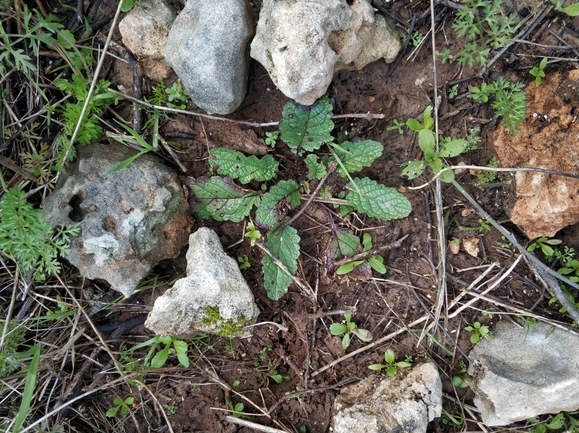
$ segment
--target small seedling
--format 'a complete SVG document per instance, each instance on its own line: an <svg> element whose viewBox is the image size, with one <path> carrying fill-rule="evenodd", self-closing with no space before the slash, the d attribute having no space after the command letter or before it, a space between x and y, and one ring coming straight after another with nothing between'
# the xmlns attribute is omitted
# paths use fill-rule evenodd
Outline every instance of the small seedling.
<svg viewBox="0 0 579 433"><path fill-rule="evenodd" d="M537 87L541 85L542 79L542 78L546 76L544 70L547 64L548 59L547 58L543 58L539 64L539 65L532 68L529 72L531 75L535 77L535 83Z"/></svg>
<svg viewBox="0 0 579 433"><path fill-rule="evenodd" d="M476 175L477 179L477 186L480 187L484 186L493 182L496 180L497 172L484 170ZM498 168L498 162L496 157L492 157L487 164L487 167L494 168Z"/></svg>
<svg viewBox="0 0 579 433"><path fill-rule="evenodd" d="M175 353L181 366L188 368L190 364L187 354L188 350L188 344L177 337L169 336L154 336L154 337L142 343L136 345L127 351L130 352L147 346L151 346L147 355L144 361L144 367L158 368L162 368L165 364L170 354ZM163 349L154 355L154 356L151 360L151 357L160 343L165 345Z"/></svg>
<svg viewBox="0 0 579 433"><path fill-rule="evenodd" d="M406 125L406 123L395 118L392 120L393 124L385 129L388 131L398 131L399 134L404 134L404 128Z"/></svg>
<svg viewBox="0 0 579 433"><path fill-rule="evenodd" d="M372 370L379 370L386 369L388 376L392 377L396 376L399 368L406 368L411 367L411 362L406 361L408 360L396 362L395 358L395 352L391 349L387 349L384 354L384 358L385 364L371 364L368 368Z"/></svg>
<svg viewBox="0 0 579 433"><path fill-rule="evenodd" d="M472 333L470 337L471 344L476 344L482 339L486 339L490 338L491 334L490 329L485 325L481 325L478 321L471 325L465 327L465 331Z"/></svg>
<svg viewBox="0 0 579 433"><path fill-rule="evenodd" d="M454 85L449 89L448 96L449 99L454 99L457 95L458 97L458 85Z"/></svg>
<svg viewBox="0 0 579 433"><path fill-rule="evenodd" d="M454 59L454 57L451 53L450 49L446 48L443 52L436 51L436 55L441 58L441 61L443 64L448 63Z"/></svg>
<svg viewBox="0 0 579 433"><path fill-rule="evenodd" d="M129 410L129 406L134 403L134 397L131 396L124 399L119 398L115 398L113 404L115 405L106 411L106 417L115 417L120 410L121 415L126 415Z"/></svg>
<svg viewBox="0 0 579 433"><path fill-rule="evenodd" d="M268 374L268 378L270 378L279 385L285 381L289 381L289 376L280 374L275 370L273 370Z"/></svg>
<svg viewBox="0 0 579 433"><path fill-rule="evenodd" d="M352 321L352 313L345 313L344 315L345 323L332 323L330 326L330 331L332 335L337 336L343 336L342 341L342 346L345 351L348 348L351 342L352 335L356 335L359 339L365 342L368 342L372 340L372 336L369 330L361 329Z"/></svg>
<svg viewBox="0 0 579 433"><path fill-rule="evenodd" d="M249 418L247 415L243 414L244 408L244 404L240 402L234 405L232 401L228 399L226 399L227 404L232 412L232 416L235 418L243 418L247 419Z"/></svg>
<svg viewBox="0 0 579 433"><path fill-rule="evenodd" d="M405 163L405 168L401 174L411 180L421 175L427 166L430 166L434 173L437 174L447 167L442 158L457 156L466 151L468 147L468 142L463 139L442 139L439 144L440 146L438 152L436 149L436 139L433 131L434 127L434 120L432 117L432 106L428 106L423 113L423 123L420 122L416 119L410 117L407 121L407 126L412 130L418 133L418 140L420 148L423 152L424 160L416 160ZM452 182L454 179L454 174L452 170L447 170L440 175L439 179L444 182Z"/></svg>
<svg viewBox="0 0 579 433"><path fill-rule="evenodd" d="M279 137L279 131L275 131L271 132L266 132L265 144L270 147L275 148L277 141Z"/></svg>
<svg viewBox="0 0 579 433"><path fill-rule="evenodd" d="M541 237L531 242L527 249L527 250L532 252L536 250L536 249L540 249L545 256L548 262L552 261L555 253L555 249L551 246L562 244L562 241L557 239L549 239L546 237Z"/></svg>
<svg viewBox="0 0 579 433"><path fill-rule="evenodd" d="M466 382L461 376L467 372L467 367L465 362L461 360L460 362L459 360L458 370L457 374L452 376L452 382L455 387L460 388L466 388L469 386Z"/></svg>
<svg viewBox="0 0 579 433"><path fill-rule="evenodd" d="M344 264L338 267L335 274L341 275L346 274L352 271L357 267L367 261L372 269L381 274L385 274L387 271L384 265L384 257L378 254L363 260L357 260L350 262ZM368 233L364 233L362 242L363 248L363 253L371 250L373 245L372 244L371 235Z"/></svg>
<svg viewBox="0 0 579 433"><path fill-rule="evenodd" d="M168 416L170 416L174 415L177 411L178 407L175 405L163 404L163 408L164 408Z"/></svg>
<svg viewBox="0 0 579 433"><path fill-rule="evenodd" d="M449 243L449 248L452 254L458 254L460 249L461 239L459 238L454 237Z"/></svg>
<svg viewBox="0 0 579 433"><path fill-rule="evenodd" d="M241 380L237 379L235 379L232 383L232 387L236 388L240 386L241 384Z"/></svg>
<svg viewBox="0 0 579 433"><path fill-rule="evenodd" d="M579 16L579 2L576 2L568 6L563 8L562 5L563 7L564 0L552 0L552 2L555 6L555 9L560 12L562 12L571 17L578 16Z"/></svg>
<svg viewBox="0 0 579 433"><path fill-rule="evenodd" d="M251 267L251 265L249 262L248 256L246 255L242 255L244 256L239 256L238 255L237 260L239 264L239 269L241 270L246 269Z"/></svg>
<svg viewBox="0 0 579 433"><path fill-rule="evenodd" d="M261 232L255 227L254 223L250 221L247 225L247 230L245 234L245 237L250 239L250 245L253 247L258 240L262 238Z"/></svg>
<svg viewBox="0 0 579 433"><path fill-rule="evenodd" d="M527 420L527 422L533 423L535 426L533 429L529 430L529 433L546 433L547 430L558 430L564 427L564 413L558 413L549 423L545 422L541 422L538 418L534 417Z"/></svg>

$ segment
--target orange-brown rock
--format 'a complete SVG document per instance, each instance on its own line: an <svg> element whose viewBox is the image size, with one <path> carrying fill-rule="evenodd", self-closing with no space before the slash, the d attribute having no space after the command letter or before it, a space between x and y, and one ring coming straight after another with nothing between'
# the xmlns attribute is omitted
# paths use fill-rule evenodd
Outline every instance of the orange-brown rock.
<svg viewBox="0 0 579 433"><path fill-rule="evenodd" d="M577 118L579 111L579 71L571 71L566 75L549 73L538 88L533 81L525 90L527 98L527 115L519 133L512 137L507 128L498 127L494 134L494 146L502 167L528 167L545 168L575 174L579 174L579 122ZM552 237L563 227L579 222L579 179L537 172L517 172L515 176L517 200L511 211L511 221L521 227L531 239L543 236Z"/></svg>

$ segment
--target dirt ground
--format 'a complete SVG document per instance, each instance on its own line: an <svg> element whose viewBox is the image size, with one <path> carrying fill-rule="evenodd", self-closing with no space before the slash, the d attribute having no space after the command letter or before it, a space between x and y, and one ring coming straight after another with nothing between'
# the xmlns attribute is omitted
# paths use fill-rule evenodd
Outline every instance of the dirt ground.
<svg viewBox="0 0 579 433"><path fill-rule="evenodd" d="M374 374L367 366L382 361L385 349L392 348L400 361L410 355L415 365L431 358L438 366L442 376L445 410L464 423L455 426L446 415L430 424L429 431L490 431L479 422L469 388L456 388L451 381L473 344L464 328L476 321L489 326L520 311L530 311L550 320L568 324L571 320L548 303L550 296L522 262L510 273L505 281L482 301L465 294L465 288L487 271L486 284L507 270L518 255L496 230L478 231L480 217L458 191L446 183L442 188L446 240L477 238L480 252L476 258L462 248L455 255L446 247L447 294L441 322L448 334L432 328L430 316L438 295L438 253L434 182L421 189L410 189L429 181L429 172L411 182L401 176L403 162L422 158L414 133L388 130L393 120L419 116L434 99L433 59L430 38L420 45L406 44L395 63L374 62L360 71L337 73L328 91L335 114L382 113L385 119L336 119L334 136L352 139L372 139L385 144L384 155L362 174L401 191L412 203L412 213L406 219L384 222L354 214L342 219L331 206L315 201L294 224L302 239L297 277L316 290L316 305L301 295L294 284L278 302L268 298L262 282L261 251L244 240L245 224L196 220L196 227L207 226L216 231L231 257L248 256L251 267L242 271L254 294L261 313L251 339L229 339L201 335L191 340L190 368L179 367L173 356L163 369L149 371L141 379L146 389L121 383L79 400L52 418L51 423L66 425L66 431L156 432L169 431L159 405L164 406L173 432L254 432L252 428L238 426L226 420L232 405L242 403L250 421L289 432L329 432L334 398L344 386ZM281 179L306 180L306 166L281 142L274 151L264 146L265 131L275 131L276 127L258 128L182 115L172 115L162 124L161 135L184 146L179 157L187 172L173 164L183 177L206 175L208 148L220 146L237 147L253 153L269 152L282 161ZM481 84L477 71L437 60L440 130L446 135L464 138L473 127L481 127L479 149L457 157L453 162L485 166L494 155L492 137L499 124L489 105L464 97L470 86ZM324 264L334 225L352 230L357 234L371 233L374 245L390 244L407 235L403 242L384 254L387 275L371 277L329 274ZM140 291L130 298L116 303L92 319L115 354L152 336L142 324L154 300L170 286L160 283L154 291ZM108 353L94 350L97 337L87 325L77 343L77 364L66 362L54 367L67 372L67 400L116 379ZM262 66L253 61L248 93L241 107L229 118L261 123L279 121L288 98L276 89ZM508 221L513 199L513 175L500 174L494 187L477 188L475 175L466 170L456 178L494 219L504 224L526 244L525 234ZM501 75L535 86L528 70L543 56L574 56L529 44L516 44L493 66L484 79L491 80ZM431 29L428 1L375 1L379 13L384 13L403 35L411 24L423 35ZM534 43L549 46L560 44L556 38L578 37L579 19L562 22L547 18L529 39ZM436 46L456 52L465 43L451 28L455 9L436 1ZM378 345L354 339L345 352L339 338L329 333L330 324L342 320L344 311L351 311L356 325L370 331ZM161 263L153 272L161 282L185 275L185 250L179 258ZM81 300L88 289L100 295L107 295L106 286L80 279L71 267L65 276ZM136 398L129 414L108 419L102 416L118 396ZM556 236L567 246L579 249L578 226L570 226ZM109 79L130 89L130 73L120 65L112 65ZM547 75L558 71L565 76L578 63L563 61L547 66ZM514 1L507 4L520 19L530 2ZM108 15L116 5L104 1L95 14L95 20ZM449 100L447 91L458 83L458 96ZM130 113L127 103L121 103L118 113ZM283 332L268 322L278 323L289 329Z"/></svg>

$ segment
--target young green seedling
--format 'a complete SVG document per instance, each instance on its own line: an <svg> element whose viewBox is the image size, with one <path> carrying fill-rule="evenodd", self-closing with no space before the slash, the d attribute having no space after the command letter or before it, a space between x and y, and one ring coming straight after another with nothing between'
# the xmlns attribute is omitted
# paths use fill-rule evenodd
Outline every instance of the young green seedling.
<svg viewBox="0 0 579 433"><path fill-rule="evenodd" d="M396 362L395 352L391 349L387 349L384 354L384 358L385 364L371 364L368 368L372 370L378 370L386 369L387 375L393 378L398 372L398 368L406 368L411 367L411 363L406 361L402 361Z"/></svg>
<svg viewBox="0 0 579 433"><path fill-rule="evenodd" d="M248 256L246 255L242 255L244 256L238 256L237 259L239 266L240 270L246 269L251 267L251 265L249 262Z"/></svg>
<svg viewBox="0 0 579 433"><path fill-rule="evenodd" d="M364 329L360 329L355 323L351 321L352 317L352 313L345 313L344 315L345 323L332 323L330 326L330 331L332 335L337 336L343 336L342 341L342 346L345 351L348 348L351 342L352 335L356 335L359 339L365 342L368 342L372 340L372 336L370 331Z"/></svg>
<svg viewBox="0 0 579 433"><path fill-rule="evenodd" d="M539 248L540 248L542 252L545 256L548 261L551 261L555 254L555 250L552 246L561 244L563 241L556 239L549 239L546 237L540 237L529 244L527 250L532 252Z"/></svg>
<svg viewBox="0 0 579 433"><path fill-rule="evenodd" d="M124 399L119 398L115 398L113 402L114 406L108 409L106 413L106 417L115 417L120 410L121 415L126 415L129 410L129 406L134 403L134 397L128 397Z"/></svg>
<svg viewBox="0 0 579 433"><path fill-rule="evenodd" d="M247 225L247 230L245 234L245 237L250 239L250 245L253 247L258 240L262 238L261 232L255 227L254 223L250 221Z"/></svg>
<svg viewBox="0 0 579 433"><path fill-rule="evenodd" d="M377 272L384 275L387 271L383 263L385 258L378 254L363 260L357 260L350 262L344 264L338 267L335 274L341 275L346 274L354 270L358 266L367 261L372 268ZM371 235L368 233L364 233L362 242L363 248L363 253L371 250L373 245L372 244Z"/></svg>
<svg viewBox="0 0 579 433"><path fill-rule="evenodd" d="M532 68L529 72L531 75L535 77L535 83L537 87L541 85L542 79L542 78L546 76L544 70L547 64L548 59L547 58L543 58L539 64L539 65Z"/></svg>
<svg viewBox="0 0 579 433"><path fill-rule="evenodd" d="M188 350L188 344L184 341L172 336L154 336L154 337L129 349L128 352L136 350L147 346L151 346L147 355L144 361L144 367L159 368L164 366L168 358L169 354L175 353L181 366L188 368L190 364L187 354ZM148 362L160 343L165 345L163 349L154 355L154 357Z"/></svg>
<svg viewBox="0 0 579 433"><path fill-rule="evenodd" d="M428 106L423 113L423 121L422 123L412 117L407 120L407 126L412 130L418 133L418 140L419 146L423 152L424 160L418 160L407 162L402 174L409 179L413 179L421 175L427 166L430 166L435 174L440 173L446 166L442 158L457 156L464 152L468 149L468 142L463 139L455 139L441 140L439 143L439 151L436 150L436 138L433 131L434 127L434 121L432 115L432 106ZM439 177L442 182L452 182L454 179L454 173L450 170L443 172Z"/></svg>
<svg viewBox="0 0 579 433"><path fill-rule="evenodd" d="M466 331L471 333L470 340L472 344L476 344L482 339L486 339L490 338L491 334L490 329L485 325L481 325L478 321L471 325L464 327Z"/></svg>

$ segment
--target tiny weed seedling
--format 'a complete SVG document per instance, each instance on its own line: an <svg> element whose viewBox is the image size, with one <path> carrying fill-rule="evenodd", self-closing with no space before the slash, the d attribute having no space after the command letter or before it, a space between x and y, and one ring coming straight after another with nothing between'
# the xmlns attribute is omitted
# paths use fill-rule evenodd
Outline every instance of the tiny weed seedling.
<svg viewBox="0 0 579 433"><path fill-rule="evenodd" d="M233 417L236 418L242 418L249 419L249 417L243 413L244 409L244 404L240 402L235 404L229 399L226 399L227 404L231 411Z"/></svg>
<svg viewBox="0 0 579 433"><path fill-rule="evenodd" d="M279 137L279 131L275 131L271 132L266 132L265 144L270 147L275 148L277 141Z"/></svg>
<svg viewBox="0 0 579 433"><path fill-rule="evenodd" d="M540 249L545 256L546 260L550 262L552 261L555 255L555 250L552 246L558 245L562 243L562 241L557 239L549 239L546 237L540 237L529 244L527 250L532 252L538 249Z"/></svg>
<svg viewBox="0 0 579 433"><path fill-rule="evenodd" d="M453 375L452 380L453 385L458 388L466 388L469 386L466 382L462 377L467 371L467 367L465 362L461 360L458 365L458 370L457 374Z"/></svg>
<svg viewBox="0 0 579 433"><path fill-rule="evenodd" d="M115 417L119 411L121 415L125 415L129 412L129 408L134 402L135 398L131 396L124 399L119 398L115 398L113 402L114 406L108 409L105 415L110 418Z"/></svg>
<svg viewBox="0 0 579 433"><path fill-rule="evenodd" d="M542 79L542 78L546 76L544 70L547 64L548 60L547 58L543 58L539 64L539 65L534 67L529 71L530 75L534 76L535 78L535 83L537 87L541 85Z"/></svg>
<svg viewBox="0 0 579 433"><path fill-rule="evenodd" d="M464 330L471 333L470 340L472 344L476 344L482 339L486 339L490 338L491 334L490 330L487 325L482 325L477 321L472 325L466 326Z"/></svg>
<svg viewBox="0 0 579 433"><path fill-rule="evenodd" d="M237 259L239 266L240 270L247 269L251 267L251 265L249 262L249 260L247 255L242 255L244 256L238 256Z"/></svg>
<svg viewBox="0 0 579 433"><path fill-rule="evenodd" d="M79 233L80 228L71 226L66 226L53 230L49 222L43 218L41 209L36 209L26 200L24 191L17 186L5 193L0 204L0 253L17 263L22 274L27 277L31 276L37 281L44 281L48 275L57 275L60 271L60 264L57 256L66 256L70 251L70 240Z"/></svg>
<svg viewBox="0 0 579 433"><path fill-rule="evenodd" d="M450 49L446 48L443 52L436 51L436 55L441 58L441 62L444 64L451 62L454 58L454 57L451 53Z"/></svg>
<svg viewBox="0 0 579 433"><path fill-rule="evenodd" d="M377 272L384 275L387 271L384 265L384 257L378 254L363 260L357 260L343 264L336 269L336 274L341 275L351 272L357 267L365 263L366 263ZM362 243L364 252L370 251L372 248L372 244L371 235L368 233L364 233ZM344 237L338 236L339 250L343 253L348 247L340 244L340 243L345 241ZM352 234L352 236L356 237Z"/></svg>
<svg viewBox="0 0 579 433"><path fill-rule="evenodd" d="M476 175L477 179L476 186L480 188L486 186L495 182L497 176L497 172L483 170ZM496 168L498 167L498 162L496 157L492 157L487 164L487 167Z"/></svg>
<svg viewBox="0 0 579 433"><path fill-rule="evenodd" d="M262 258L264 283L268 296L275 301L282 297L293 280L289 274L295 275L300 254L300 238L296 229L289 224L290 218L289 213L301 204L301 194L307 191L307 184L300 185L293 179L275 181L278 175L279 164L271 154L263 157L250 156L228 149L211 149L209 160L212 176L186 179L193 198L193 209L200 219L212 218L217 221L242 222L255 210L255 215L252 219L259 228L267 231L261 241L255 232L249 236L269 251ZM336 197L346 200L351 209L374 218L385 220L407 217L411 210L409 201L395 189L387 187L367 178L353 178L352 174L368 166L382 154L383 146L375 141L366 140L355 143L349 142L335 143L331 133L334 126L331 119L332 107L327 97L323 97L311 106L307 107L292 103L286 104L280 126L281 138L292 152L305 158L304 162L309 171L309 180L322 179L331 170L344 179L346 191L339 191ZM235 183L245 184L263 182L260 188L250 190ZM330 154L322 158L315 154L323 145ZM272 256L281 262L283 268L278 265Z"/></svg>
<svg viewBox="0 0 579 433"><path fill-rule="evenodd" d="M342 346L345 351L351 343L352 335L356 335L359 339L365 342L369 342L373 339L370 331L364 329L360 329L352 320L352 315L353 314L349 313L344 314L345 323L332 323L330 326L330 331L332 335L337 336L343 336L342 341Z"/></svg>
<svg viewBox="0 0 579 433"><path fill-rule="evenodd" d="M405 163L405 168L401 174L409 179L413 179L421 175L428 165L436 174L448 166L443 162L443 158L450 157L455 157L468 150L469 143L463 139L453 139L449 138L440 140L440 148L436 152L436 140L434 132L434 120L432 117L432 106L428 106L423 113L423 123L419 122L417 119L411 118L407 120L407 126L412 130L418 133L419 146L423 152L424 160L416 160ZM452 170L444 171L440 176L440 180L444 182L452 182L454 179L454 174Z"/></svg>
<svg viewBox="0 0 579 433"><path fill-rule="evenodd" d="M395 118L392 120L393 124L385 129L388 131L397 131L400 135L404 134L404 128L406 125L406 123Z"/></svg>
<svg viewBox="0 0 579 433"><path fill-rule="evenodd" d="M271 378L275 383L280 384L284 382L285 381L289 381L289 376L280 374L276 370L272 370L268 375L268 379ZM269 384L269 379L268 381L268 386Z"/></svg>
<svg viewBox="0 0 579 433"><path fill-rule="evenodd" d="M457 95L458 97L458 85L455 85L451 87L448 92L448 98L450 99L454 99Z"/></svg>
<svg viewBox="0 0 579 433"><path fill-rule="evenodd" d="M564 13L570 17L579 16L579 2L576 2L566 7L562 7L564 3L564 0L552 0L552 3L555 5L555 9L560 12Z"/></svg>
<svg viewBox="0 0 579 433"><path fill-rule="evenodd" d="M381 370L386 369L387 375L391 377L396 376L399 368L406 368L411 367L412 364L406 360L396 362L396 358L395 353L392 349L387 349L384 354L384 358L385 364L378 364L380 363L370 365L368 368L372 370Z"/></svg>
<svg viewBox="0 0 579 433"><path fill-rule="evenodd" d="M245 237L250 239L250 245L253 247L258 240L262 238L261 232L255 227L254 223L250 221L247 225L247 232L245 233Z"/></svg>
<svg viewBox="0 0 579 433"><path fill-rule="evenodd" d="M142 343L135 345L127 351L130 352L144 347L151 346L147 355L144 361L144 368L162 368L167 361L170 354L175 353L181 366L188 368L190 364L187 354L188 350L188 344L184 341L172 336L154 336L154 337ZM157 348L161 343L165 346L153 356Z"/></svg>

